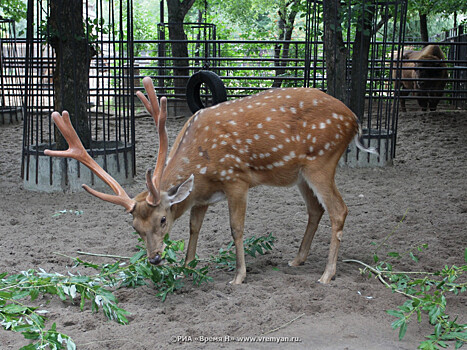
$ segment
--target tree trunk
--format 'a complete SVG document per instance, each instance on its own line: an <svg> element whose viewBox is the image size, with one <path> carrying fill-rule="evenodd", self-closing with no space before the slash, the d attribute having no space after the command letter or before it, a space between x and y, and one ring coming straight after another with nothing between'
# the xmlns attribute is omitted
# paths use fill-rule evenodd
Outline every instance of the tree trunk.
<svg viewBox="0 0 467 350"><path fill-rule="evenodd" d="M185 90L188 79L189 71L189 67L187 38L183 28L184 19L194 2L194 0L184 0L181 2L178 0L167 0L169 28L169 39L178 41L179 40L186 42L172 42L171 46L172 48L172 56L174 59L174 84L177 94L181 94L185 95Z"/></svg>
<svg viewBox="0 0 467 350"><path fill-rule="evenodd" d="M341 6L339 0L323 0L323 10L325 29L325 55L326 63L327 85L327 93L335 97L345 103L347 103L347 84L346 79L347 55L348 53L343 40L342 34L341 19L339 14Z"/></svg>
<svg viewBox="0 0 467 350"><path fill-rule="evenodd" d="M88 90L90 61L95 52L90 46L84 30L83 13L83 0L69 0L65 1L50 0L50 15L48 20L49 42L55 51L56 59L56 64L53 76L54 90L54 109L61 112L65 110L69 111L72 122L85 148L89 148L91 143L91 134L88 121L87 108L87 94ZM57 149L67 149L67 144L60 132L55 129L55 137Z"/></svg>
<svg viewBox="0 0 467 350"><path fill-rule="evenodd" d="M364 7L359 16L357 24L356 34L353 46L351 80L349 107L357 116L361 120L364 114L366 86L368 71L368 60L371 37L373 33L373 20L375 13L375 7L371 2L366 6Z"/></svg>
<svg viewBox="0 0 467 350"><path fill-rule="evenodd" d="M296 0L291 3L291 7L292 7L288 16L286 15L287 7L283 10L279 10L279 40L290 41L292 37L295 19L297 12L295 8L294 10L294 5L299 3L300 0ZM275 49L276 66L285 67L287 66L287 60L290 55L290 42L286 42L282 44L276 44ZM283 76L286 72L286 68L276 68L276 77ZM283 79L275 79L272 86L275 87L279 87L283 84Z"/></svg>
<svg viewBox="0 0 467 350"><path fill-rule="evenodd" d="M419 11L420 27L421 41L428 42L429 40L428 30L427 21L427 15L420 12Z"/></svg>

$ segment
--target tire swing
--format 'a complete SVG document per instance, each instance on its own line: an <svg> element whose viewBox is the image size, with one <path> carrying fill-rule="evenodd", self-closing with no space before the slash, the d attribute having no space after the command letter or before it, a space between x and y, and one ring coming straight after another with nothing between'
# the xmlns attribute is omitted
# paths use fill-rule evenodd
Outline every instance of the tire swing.
<svg viewBox="0 0 467 350"><path fill-rule="evenodd" d="M207 85L212 95L212 106L227 100L227 96L225 86L224 84L218 75L210 71L205 70L201 70L194 74L190 77L187 84L186 91L187 102L190 109L192 113L194 113L201 109L205 108L205 107L201 100L200 92L201 86L203 83Z"/></svg>

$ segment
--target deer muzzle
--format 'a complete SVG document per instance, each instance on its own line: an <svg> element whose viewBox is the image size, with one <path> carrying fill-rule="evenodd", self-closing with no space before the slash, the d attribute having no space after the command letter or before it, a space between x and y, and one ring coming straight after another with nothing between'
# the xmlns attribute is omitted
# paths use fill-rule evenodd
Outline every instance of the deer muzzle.
<svg viewBox="0 0 467 350"><path fill-rule="evenodd" d="M153 265L159 265L162 260L162 259L160 254L156 254L153 258L148 257L148 261Z"/></svg>

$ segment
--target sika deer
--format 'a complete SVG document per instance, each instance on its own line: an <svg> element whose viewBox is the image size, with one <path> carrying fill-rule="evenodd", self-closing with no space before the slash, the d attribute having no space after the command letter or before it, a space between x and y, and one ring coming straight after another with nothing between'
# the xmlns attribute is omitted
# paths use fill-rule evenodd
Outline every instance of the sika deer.
<svg viewBox="0 0 467 350"><path fill-rule="evenodd" d="M99 198L122 206L133 215L133 226L145 241L149 261L153 264L160 264L163 247L163 237L169 232L174 221L190 209L190 237L186 255L186 264L194 259L199 232L208 206L224 199L228 202L231 231L237 252L236 273L232 283L239 284L245 279L246 273L243 244L243 235L248 189L257 185L286 186L297 185L305 201L309 217L307 228L296 258L288 263L292 266L303 264L308 255L312 240L324 210L328 211L332 227L332 236L329 255L325 270L319 281L328 284L336 271L337 256L347 209L335 185L334 177L338 161L353 138L362 151L377 153L372 149L366 149L359 143L360 129L356 116L340 101L316 89L298 88L268 90L253 96L226 102L199 111L188 120L176 139L166 162L168 140L165 125L167 114L166 98L162 97L159 105L151 79L147 77L143 80L149 98L149 102L139 91L138 96L154 119L159 131L160 141L157 163L153 175L149 169L146 174L147 189L131 200L121 186L93 161L84 149L70 122L68 112L53 113L52 117L71 147L66 151L46 151L46 155L75 158L87 166L114 190L115 196L98 192L83 184L84 189Z"/></svg>

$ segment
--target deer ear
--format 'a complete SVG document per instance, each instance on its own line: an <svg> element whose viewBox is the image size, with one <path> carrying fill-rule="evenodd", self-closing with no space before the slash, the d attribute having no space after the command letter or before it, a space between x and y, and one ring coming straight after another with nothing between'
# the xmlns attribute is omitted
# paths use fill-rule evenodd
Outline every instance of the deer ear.
<svg viewBox="0 0 467 350"><path fill-rule="evenodd" d="M184 200L188 197L192 190L194 185L194 175L192 174L186 181L182 183L171 188L167 193L170 206L183 201Z"/></svg>

